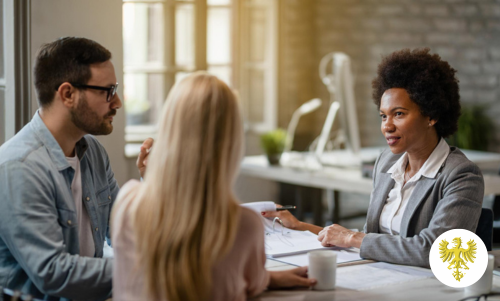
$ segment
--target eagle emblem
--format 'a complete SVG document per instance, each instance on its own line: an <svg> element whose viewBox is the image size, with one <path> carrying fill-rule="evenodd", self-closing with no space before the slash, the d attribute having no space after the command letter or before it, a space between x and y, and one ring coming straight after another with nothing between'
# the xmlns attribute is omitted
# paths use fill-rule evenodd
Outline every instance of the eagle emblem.
<svg viewBox="0 0 500 301"><path fill-rule="evenodd" d="M447 269L454 269L453 276L458 281L464 277L464 273L460 272L460 269L470 270L465 263L470 261L470 262L474 263L475 256L477 248L474 240L470 240L467 242L468 248L466 249L461 248L462 242L461 237L455 237L452 241L456 246L448 250L448 242L443 239L439 245L440 257L444 262L449 261L450 263Z"/></svg>

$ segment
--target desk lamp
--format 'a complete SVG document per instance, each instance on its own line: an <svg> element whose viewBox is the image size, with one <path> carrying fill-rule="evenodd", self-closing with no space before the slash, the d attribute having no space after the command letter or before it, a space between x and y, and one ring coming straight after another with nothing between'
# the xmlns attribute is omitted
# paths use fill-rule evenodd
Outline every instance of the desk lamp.
<svg viewBox="0 0 500 301"><path fill-rule="evenodd" d="M284 153L291 151L293 145L294 135L295 130L299 120L301 116L309 113L319 108L322 102L319 98L315 98L301 105L293 114L287 130L287 134L285 144Z"/></svg>

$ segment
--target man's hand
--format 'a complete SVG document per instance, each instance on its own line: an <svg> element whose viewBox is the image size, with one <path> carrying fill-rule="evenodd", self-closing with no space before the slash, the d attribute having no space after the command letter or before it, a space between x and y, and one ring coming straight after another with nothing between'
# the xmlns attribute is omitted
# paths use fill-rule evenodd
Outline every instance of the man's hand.
<svg viewBox="0 0 500 301"><path fill-rule="evenodd" d="M140 148L140 152L136 163L138 169L141 177L144 178L149 153L153 145L154 141L152 138L147 138L143 143Z"/></svg>
<svg viewBox="0 0 500 301"><path fill-rule="evenodd" d="M284 288L298 286L306 287L313 286L317 283L316 279L311 279L307 278L307 267L301 267L290 270L280 271L270 271L270 282L268 287L271 289Z"/></svg>

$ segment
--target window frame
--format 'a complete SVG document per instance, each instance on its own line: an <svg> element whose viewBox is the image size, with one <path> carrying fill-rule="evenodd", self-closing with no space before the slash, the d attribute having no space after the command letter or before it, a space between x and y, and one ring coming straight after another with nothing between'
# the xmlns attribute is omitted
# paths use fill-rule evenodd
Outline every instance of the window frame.
<svg viewBox="0 0 500 301"><path fill-rule="evenodd" d="M165 99L168 93L175 83L176 74L180 72L193 72L197 70L207 70L206 53L206 33L200 32L199 28L203 28L206 23L206 0L123 0L123 4L128 3L139 3L152 4L159 3L163 4L164 27L163 66L128 66L124 64L124 74L162 74L164 79L163 83L165 94L162 99ZM195 22L194 27L194 49L195 53L193 66L177 66L175 54L176 24L176 19L175 14L177 5L193 5L195 14L194 17ZM125 139L127 143L139 143L149 137L155 138L157 130L157 125L125 125Z"/></svg>
<svg viewBox="0 0 500 301"><path fill-rule="evenodd" d="M241 22L239 32L240 39L238 42L240 46L239 79L242 101L248 107L243 110L244 114L245 131L254 132L260 134L277 128L277 123L278 117L277 113L278 91L278 42L279 0L266 0L267 7L261 3L243 4L247 7L242 7L239 11ZM266 37L265 61L261 63L254 63L249 60L250 55L249 51L251 41L242 37L250 37L250 30L249 26L250 20L250 9L245 9L249 7L255 7L266 10L266 16L269 21L265 32L269 33ZM245 71L246 67L249 70L257 70L264 71L264 79L263 122L253 122L249 120L250 105L250 87L245 84L249 79ZM250 0L239 0L245 2Z"/></svg>
<svg viewBox="0 0 500 301"><path fill-rule="evenodd" d="M232 0L230 5L208 5L206 0L122 0L123 4L128 3L162 3L164 11L164 51L163 66L151 68L147 66L131 67L124 64L124 73L142 73L146 74L159 73L164 74L165 99L169 91L175 83L175 77L178 72L192 72L218 66L217 64L207 64L207 21L208 9L214 7L231 8L231 26L230 30L231 48L231 59L229 64L221 64L222 67L230 66L232 87L246 106L243 110L245 131L260 133L275 129L277 125L278 79L278 42L279 0L267 0L265 5L267 22L266 37L265 62L253 67L263 70L265 75L264 82L263 118L262 122L252 122L248 120L248 109L251 105L248 101L250 88L246 85L248 79L245 73L245 66L253 66L248 60L250 42L245 34L249 32L248 26L249 10L245 9L248 0ZM180 67L175 65L175 5L183 5L190 4L195 6L194 43L195 53L194 66L187 67ZM127 143L140 143L148 137L156 138L157 126L153 125L142 125L132 126L126 125L125 132L125 139ZM262 3L253 5L262 6Z"/></svg>
<svg viewBox="0 0 500 301"><path fill-rule="evenodd" d="M3 0L3 30L2 37L4 45L4 77L0 79L0 86L5 90L4 99L3 137L5 141L13 137L26 124L31 120L31 59L30 55L31 49L30 35L31 22L31 0Z"/></svg>

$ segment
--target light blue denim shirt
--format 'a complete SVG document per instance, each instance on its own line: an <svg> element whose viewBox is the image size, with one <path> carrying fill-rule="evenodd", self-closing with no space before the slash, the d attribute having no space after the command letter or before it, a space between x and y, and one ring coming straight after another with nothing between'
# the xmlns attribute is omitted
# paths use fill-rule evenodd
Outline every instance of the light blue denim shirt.
<svg viewBox="0 0 500 301"><path fill-rule="evenodd" d="M15 136L0 147L0 286L19 290L45 300L101 300L110 296L112 287L112 259L102 259L104 240L109 237L109 222L112 205L118 193L119 188L113 174L107 154L102 146L94 137L87 135L76 144L76 151L81 163L81 170L83 202L89 214L95 246L95 258L79 256L79 244L77 218L74 199L70 188L74 173L58 143L47 128L37 112L31 121Z"/></svg>

